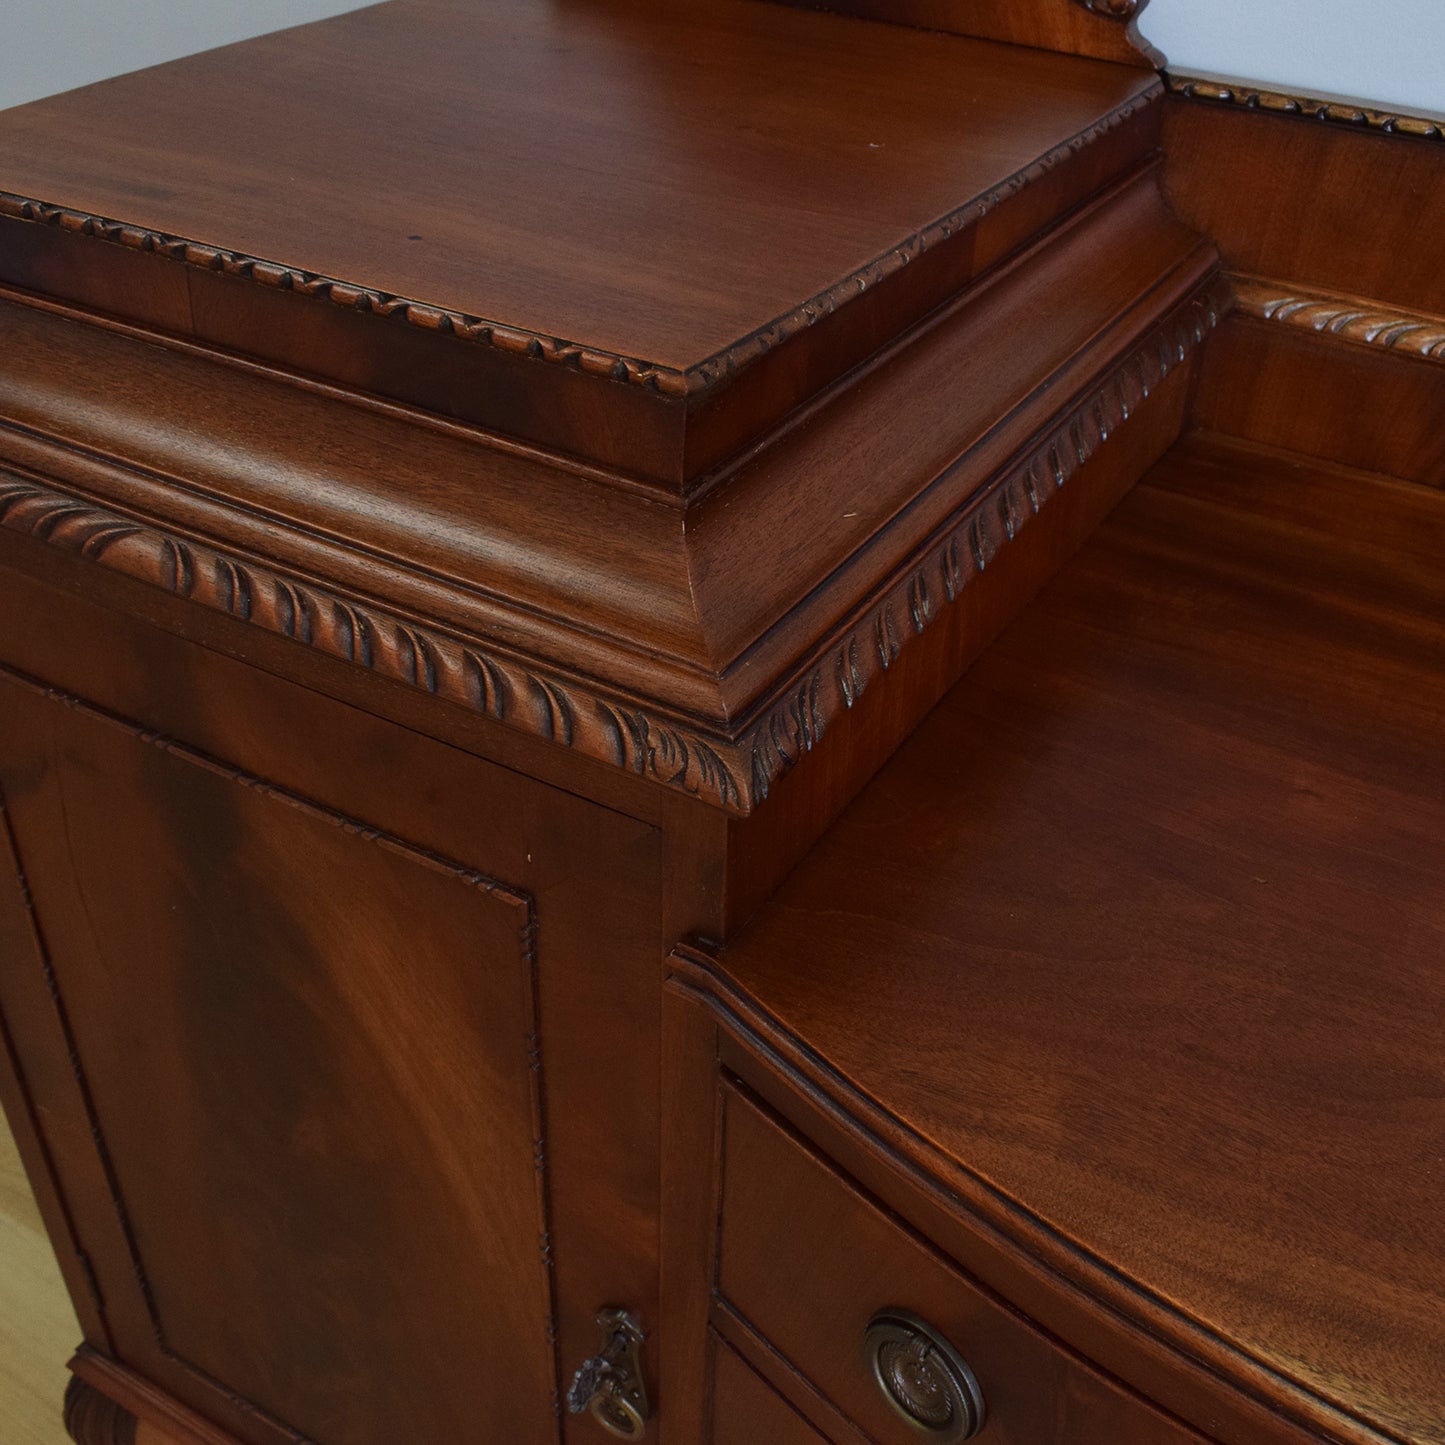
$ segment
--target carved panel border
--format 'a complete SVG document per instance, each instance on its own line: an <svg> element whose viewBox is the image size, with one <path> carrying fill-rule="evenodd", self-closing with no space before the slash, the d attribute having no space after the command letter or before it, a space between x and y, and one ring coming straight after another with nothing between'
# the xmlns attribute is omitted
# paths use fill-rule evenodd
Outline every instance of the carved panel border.
<svg viewBox="0 0 1445 1445"><path fill-rule="evenodd" d="M1445 119L1413 114L1401 109L1364 105L1344 100L1327 100L1274 90L1244 82L1216 80L1184 74L1166 73L1165 79L1170 92L1190 99L1280 115L1316 120L1358 129L1445 143Z"/></svg>
<svg viewBox="0 0 1445 1445"><path fill-rule="evenodd" d="M536 909L534 896L481 872L395 836L148 729L102 707L0 664L0 678L52 703L65 706L179 760L304 814L308 817L498 900L517 911L516 935L527 980L527 1031L519 1050L530 1083L532 1156L537 1177L538 1249L545 1280L548 1338L553 1342L554 1372L561 1369L556 1355L558 1301L546 1180L545 1097L540 1028ZM233 1408L260 1421L294 1445L315 1445L178 1351L167 1338L88 1079L24 868L23 856L1 791L0 828L6 829L17 864L18 879L51 1002L105 1178L106 1189L130 1255L129 1260L158 1348L167 1360L224 1398ZM129 1413L79 1379L72 1379L66 1395L65 1427L81 1445L126 1445L135 1423Z"/></svg>
<svg viewBox="0 0 1445 1445"><path fill-rule="evenodd" d="M999 205L1050 173L1061 160L1088 147L1161 98L1162 91L1152 90L1123 105L974 200L924 228L842 280L739 341L684 371L404 297L352 282L15 193L0 191L0 216L59 229L272 288L317 298L346 308L484 345L499 351L569 367L574 370L677 397L704 392L910 264L927 251L981 220Z"/></svg>
<svg viewBox="0 0 1445 1445"><path fill-rule="evenodd" d="M1307 292L1284 283L1242 275L1233 279L1240 315L1433 362L1445 363L1445 317L1413 313L1362 299Z"/></svg>
<svg viewBox="0 0 1445 1445"><path fill-rule="evenodd" d="M886 584L823 647L802 675L785 683L731 735L666 715L587 680L521 660L478 640L457 635L248 558L170 532L18 471L0 468L0 524L152 586L470 709L491 719L741 814L765 800L772 783L819 743L830 721L859 700L870 682L889 668L908 639L923 632L955 597L1148 399L1157 386L1200 345L1230 304L1226 286L1215 279L1174 308L1012 465L994 477L933 537L906 571ZM934 480L934 486L968 467L966 456Z"/></svg>

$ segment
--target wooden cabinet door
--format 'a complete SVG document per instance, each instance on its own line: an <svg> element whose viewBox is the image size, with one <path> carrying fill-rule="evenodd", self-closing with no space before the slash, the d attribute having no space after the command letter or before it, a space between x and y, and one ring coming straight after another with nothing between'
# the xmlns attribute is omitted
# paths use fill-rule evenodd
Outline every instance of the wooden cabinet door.
<svg viewBox="0 0 1445 1445"><path fill-rule="evenodd" d="M391 1445L404 1440L540 1443L560 1439L557 1292L544 1093L550 1040L538 1038L548 923L584 906L600 952L636 928L607 915L637 905L555 873L543 897L479 869L489 831L527 828L527 816L495 816L478 796L476 850L464 861L26 682L0 676L0 791L28 940L6 951L0 998L35 1110L41 1117L80 1245L89 1258L111 1351L131 1367L246 1440ZM614 849L636 843L640 826L594 810ZM578 1231L562 1236L579 1254L590 1246ZM576 1300L574 1316L609 1301Z"/></svg>

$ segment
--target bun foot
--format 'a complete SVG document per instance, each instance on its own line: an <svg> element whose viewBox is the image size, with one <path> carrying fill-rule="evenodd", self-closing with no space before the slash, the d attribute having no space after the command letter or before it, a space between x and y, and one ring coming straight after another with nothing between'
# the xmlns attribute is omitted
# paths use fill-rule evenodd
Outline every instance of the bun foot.
<svg viewBox="0 0 1445 1445"><path fill-rule="evenodd" d="M64 1425L72 1440L78 1445L136 1445L137 1425L136 1418L108 1397L74 1375L67 1386L64 1405Z"/></svg>

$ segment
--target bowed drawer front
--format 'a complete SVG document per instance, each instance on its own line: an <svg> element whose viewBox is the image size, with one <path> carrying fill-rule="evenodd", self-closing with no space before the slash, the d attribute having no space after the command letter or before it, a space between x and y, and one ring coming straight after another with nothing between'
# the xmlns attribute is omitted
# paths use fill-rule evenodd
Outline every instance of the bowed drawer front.
<svg viewBox="0 0 1445 1445"><path fill-rule="evenodd" d="M1127 1442L1131 1445L1190 1445L1201 1437L1167 1418L1057 1344L1011 1307L966 1277L876 1203L779 1119L740 1088L724 1084L720 1239L715 1307L722 1329L786 1372L789 1365L860 1434L845 1436L884 1442L952 1442L979 1434L995 1445L1073 1445L1093 1441Z"/></svg>

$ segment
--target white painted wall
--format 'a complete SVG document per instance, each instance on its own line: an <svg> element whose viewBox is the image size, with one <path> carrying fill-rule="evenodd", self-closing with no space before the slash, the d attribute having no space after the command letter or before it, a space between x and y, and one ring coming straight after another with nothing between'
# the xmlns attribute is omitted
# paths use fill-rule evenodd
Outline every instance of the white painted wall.
<svg viewBox="0 0 1445 1445"><path fill-rule="evenodd" d="M1342 95L1445 113L1445 0L1154 0L1143 18L1142 29L1179 70L1202 71L1270 83L1282 88ZM356 0L0 0L0 108L221 44L359 7Z"/></svg>
<svg viewBox="0 0 1445 1445"><path fill-rule="evenodd" d="M359 0L0 0L0 109L108 77L289 26L360 8Z"/></svg>
<svg viewBox="0 0 1445 1445"><path fill-rule="evenodd" d="M1141 31L1166 54L1173 69L1188 72L1206 72L1268 83L1284 90L1351 97L1429 111L1445 112L1445 0L1153 0L1141 18Z"/></svg>

